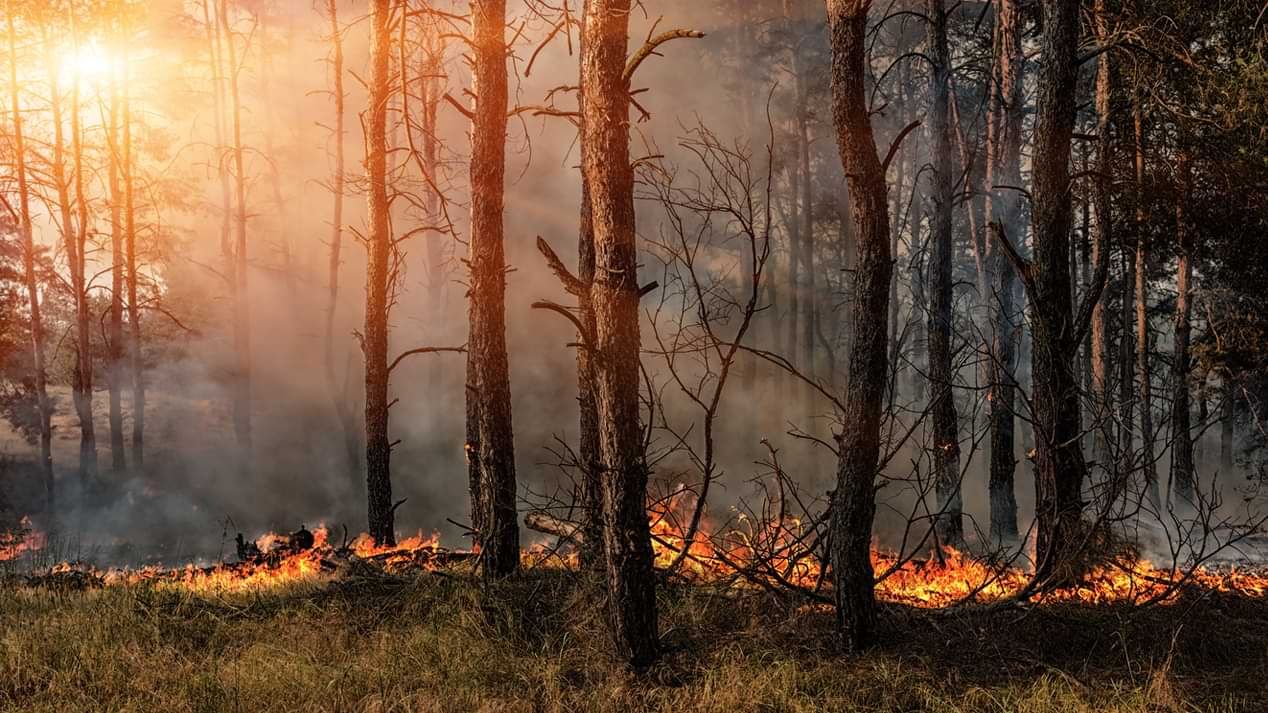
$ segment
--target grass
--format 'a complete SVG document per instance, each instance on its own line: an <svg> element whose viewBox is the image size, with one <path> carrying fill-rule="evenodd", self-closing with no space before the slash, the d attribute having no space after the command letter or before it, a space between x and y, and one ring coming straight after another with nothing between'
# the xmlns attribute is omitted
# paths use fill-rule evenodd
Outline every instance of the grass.
<svg viewBox="0 0 1268 713"><path fill-rule="evenodd" d="M830 614L813 608L795 608L760 594L726 594L695 587L661 588L664 661L645 678L635 678L614 663L604 631L599 590L558 572L545 571L486 589L464 577L435 574L407 580L378 576L250 593L199 594L168 585L142 585L76 592L0 588L0 710L63 711L660 711L677 713L751 711L1024 711L1262 711L1268 698L1268 603L1220 596L1144 610L1064 606L993 612L930 613L898 608L885 610L884 643L861 658L841 658L832 649Z"/></svg>

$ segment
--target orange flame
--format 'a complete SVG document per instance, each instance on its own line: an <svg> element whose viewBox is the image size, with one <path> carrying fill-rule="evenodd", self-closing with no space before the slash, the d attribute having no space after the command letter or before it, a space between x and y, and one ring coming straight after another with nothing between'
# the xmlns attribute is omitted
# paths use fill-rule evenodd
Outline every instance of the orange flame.
<svg viewBox="0 0 1268 713"><path fill-rule="evenodd" d="M39 551L45 548L47 544L47 535L43 532L34 528L29 518L24 516L21 520L17 532L7 535L0 535L0 561L7 561L14 560L26 553Z"/></svg>

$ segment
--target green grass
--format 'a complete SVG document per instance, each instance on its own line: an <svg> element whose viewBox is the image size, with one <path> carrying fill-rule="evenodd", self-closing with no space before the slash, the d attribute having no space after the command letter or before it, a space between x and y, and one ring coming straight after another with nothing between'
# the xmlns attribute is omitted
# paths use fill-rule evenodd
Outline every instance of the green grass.
<svg viewBox="0 0 1268 713"><path fill-rule="evenodd" d="M14 588L0 589L0 711L661 711L674 713L752 711L1244 711L1265 710L1268 605L1240 599L1212 599L1140 611L1072 607L935 614L888 608L883 619L885 643L861 657L846 658L833 653L829 613L785 604L767 596L724 594L691 587L664 588L661 595L664 660L642 679L614 664L602 622L602 596L564 573L535 573L488 590L460 576L427 575L413 581L377 577L251 593L202 595L165 585L118 587L70 593Z"/></svg>

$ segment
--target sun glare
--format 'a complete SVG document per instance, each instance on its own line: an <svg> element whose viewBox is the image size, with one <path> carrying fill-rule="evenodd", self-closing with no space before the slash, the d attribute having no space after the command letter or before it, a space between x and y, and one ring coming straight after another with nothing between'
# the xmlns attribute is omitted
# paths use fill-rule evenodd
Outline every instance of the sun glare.
<svg viewBox="0 0 1268 713"><path fill-rule="evenodd" d="M84 84L97 85L106 83L114 73L115 61L97 41L92 41L68 50L64 55L61 68L63 76L67 81L77 80Z"/></svg>

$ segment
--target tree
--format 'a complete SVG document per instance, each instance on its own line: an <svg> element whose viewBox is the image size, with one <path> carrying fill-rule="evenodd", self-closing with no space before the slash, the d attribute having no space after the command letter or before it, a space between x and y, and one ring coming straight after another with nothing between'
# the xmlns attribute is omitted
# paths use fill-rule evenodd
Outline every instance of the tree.
<svg viewBox="0 0 1268 713"><path fill-rule="evenodd" d="M951 131L949 116L951 59L947 38L947 11L943 0L929 0L927 4L927 29L928 51L932 66L930 82L931 104L929 118L932 141L932 170L930 174L930 216L932 252L928 268L928 347L930 392L933 427L933 455L938 510L937 533L943 543L958 544L963 538L962 501L960 490L958 423L954 397L951 341L952 329L952 190Z"/></svg>
<svg viewBox="0 0 1268 713"><path fill-rule="evenodd" d="M387 117L392 85L390 70L392 50L391 0L371 0L371 43L368 117L366 121L366 171L368 179L369 232L366 237L367 261L365 320L362 342L365 364L366 477L368 501L368 532L377 545L383 546L395 544L390 461L392 447L388 435L389 411L388 322L392 276L393 239L389 214L387 162Z"/></svg>
<svg viewBox="0 0 1268 713"><path fill-rule="evenodd" d="M343 431L344 451L348 473L355 478L361 471L361 447L352 407L336 376L334 361L334 326L338 304L340 284L339 275L342 257L345 183L346 183L344 142L346 133L345 124L344 54L343 31L339 24L337 0L328 0L326 10L330 21L332 50L330 61L333 85L331 91L335 106L335 121L332 133L332 142L334 146L334 169L331 186L332 198L332 225L327 274L327 305L324 327L324 366L328 388L340 426Z"/></svg>
<svg viewBox="0 0 1268 713"><path fill-rule="evenodd" d="M503 216L506 132L508 111L506 21L506 0L472 0L473 60L473 93L476 98L472 113L471 198L471 234L468 263L470 271L467 373L467 454L472 472L472 517L481 547L481 569L486 577L501 577L516 571L519 561L519 537L516 510L515 456L511 414L511 395L505 331L505 297L506 275Z"/></svg>
<svg viewBox="0 0 1268 713"><path fill-rule="evenodd" d="M233 219L232 262L231 278L233 282L234 310L234 341L236 365L233 381L233 423L243 462L249 462L251 447L251 361L250 304L248 287L247 223L245 157L245 150L242 138L242 112L239 77L242 69L238 56L237 44L231 29L228 12L229 0L221 0L219 7L220 29L223 35L227 65L227 78L232 144L231 149L235 207Z"/></svg>
<svg viewBox="0 0 1268 713"><path fill-rule="evenodd" d="M1148 219L1145 207L1145 173L1144 120L1142 98L1137 94L1133 101L1133 121L1135 141L1135 174L1137 193L1135 267L1136 352L1139 393L1140 424L1143 451L1142 464L1148 501L1156 509L1161 506L1153 438L1152 379L1150 363L1150 329L1148 311L1148 290L1150 245Z"/></svg>
<svg viewBox="0 0 1268 713"><path fill-rule="evenodd" d="M1172 359L1172 428L1173 432L1172 455L1172 471L1176 497L1182 502L1190 505L1194 503L1194 460L1190 413L1190 385L1191 283L1193 278L1194 232L1187 223L1186 207L1191 197L1190 158L1183 151L1178 158L1179 189L1175 209L1175 227L1178 252L1177 281L1177 293L1174 316L1174 345Z"/></svg>
<svg viewBox="0 0 1268 713"><path fill-rule="evenodd" d="M826 0L832 55L830 74L833 117L839 154L847 176L857 250L857 257L850 331L853 339L848 357L850 378L845 394L838 448L837 484L832 500L830 532L832 573L838 628L845 651L856 652L871 643L875 623L874 576L871 561L871 532L875 509L875 482L880 446L880 423L887 378L887 315L889 308L889 285L892 271L885 167L878 156L870 122L865 87L866 23L871 0Z"/></svg>
<svg viewBox="0 0 1268 713"><path fill-rule="evenodd" d="M1007 253L1026 285L1033 313L1032 396L1035 441L1036 503L1036 581L1048 585L1064 583L1077 575L1072 566L1083 542L1082 487L1087 472L1080 444L1080 408L1078 383L1075 371L1078 350L1105 278L1105 263L1097 265L1097 275L1077 312L1073 309L1070 262L1070 233L1072 221L1069 163L1075 117L1079 18L1079 4L1057 0L1042 1L1043 32L1037 86L1032 195L1033 233L1033 259L1025 262L997 227L997 243Z"/></svg>
<svg viewBox="0 0 1268 713"><path fill-rule="evenodd" d="M1015 299L1017 276L1000 243L1022 233L1021 201L1017 191L1021 183L1021 160L1024 62L1021 41L1020 10L1016 0L997 0L993 76L988 95L990 99L987 150L988 213L994 239L985 246L989 291L986 297L992 301L990 358L988 363L989 411L991 452L989 483L991 538L996 541L1014 541L1018 537L1017 508L1015 494L1015 371L1018 329Z"/></svg>
<svg viewBox="0 0 1268 713"><path fill-rule="evenodd" d="M579 429L578 455L582 472L581 499L584 538L581 556L585 564L601 566L603 533L602 455L600 446L596 362L593 349L578 348L576 358L578 387ZM578 242L578 264L577 275L582 287L576 290L578 316L583 332L579 338L596 333L595 317L589 293L595 277L595 253L592 199L588 175L582 167ZM578 100L580 112L579 127L583 138L585 133L585 87L579 76ZM580 57L587 57L587 38L584 28L585 19L589 16L589 0L583 0Z"/></svg>
<svg viewBox="0 0 1268 713"><path fill-rule="evenodd" d="M45 486L46 510L51 516L54 512L55 496L53 465L51 451L51 423L52 405L47 392L45 337L39 288L35 267L35 255L30 208L30 191L22 114L21 92L18 80L17 36L12 2L6 1L8 35L10 95L13 126L14 157L18 184L18 214L16 218L19 226L23 258L23 270L27 293L35 388L38 413L40 449L40 466Z"/></svg>
<svg viewBox="0 0 1268 713"><path fill-rule="evenodd" d="M596 274L589 291L595 319L595 331L589 345L596 355L596 394L602 474L604 543L611 625L619 652L635 669L647 667L656 657L658 648L657 617L652 552L646 509L647 472L639 410L639 287L633 195L634 178L629 145L629 76L625 68L631 0L588 0L584 25L585 55L581 58L583 103L582 164L591 194Z"/></svg>
<svg viewBox="0 0 1268 713"><path fill-rule="evenodd" d="M66 254L75 314L75 360L73 372L73 399L80 427L79 479L84 490L97 473L97 454L92 410L93 394L93 380L90 320L86 279L87 226L88 206L84 193L82 133L80 123L80 78L78 72L73 74L69 107L65 107L59 79L62 69L56 50L56 45L46 25L43 39L46 47L54 141L51 171L61 220L62 243ZM66 145L64 121L67 108L70 112L71 134L72 176L66 176ZM70 33L73 51L78 51L78 40L72 12Z"/></svg>
<svg viewBox="0 0 1268 713"><path fill-rule="evenodd" d="M1099 263L1102 254L1108 255L1112 233L1111 193L1112 173L1112 85L1111 52L1104 52L1098 57L1095 90L1095 105L1097 121L1096 170L1092 193L1094 220L1091 238L1092 261ZM1106 423L1109 417L1110 400L1108 376L1108 347L1107 320L1103 301L1098 301L1092 312L1090 330L1090 360L1092 412L1094 432L1093 458L1105 469L1111 468L1109 442L1112 435ZM1095 33L1098 43L1103 45L1109 42L1108 14L1105 0L1096 0L1093 13Z"/></svg>

